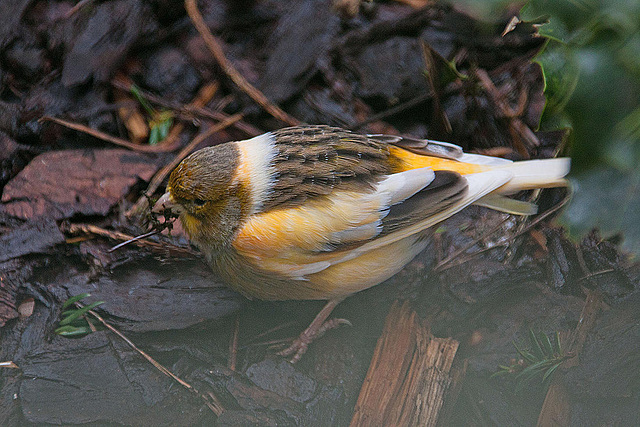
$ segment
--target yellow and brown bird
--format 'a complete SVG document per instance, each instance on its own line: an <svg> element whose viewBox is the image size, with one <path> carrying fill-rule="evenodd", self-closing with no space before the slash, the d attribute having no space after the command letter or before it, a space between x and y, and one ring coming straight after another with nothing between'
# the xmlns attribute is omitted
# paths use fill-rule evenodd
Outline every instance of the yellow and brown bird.
<svg viewBox="0 0 640 427"><path fill-rule="evenodd" d="M267 133L245 141L231 142L197 151L181 162L171 174L166 191L153 209L169 208L179 214L183 227L193 243L202 251L211 267L234 289L248 297L266 300L329 300L327 304L313 322L284 354L299 359L309 343L321 330L333 308L347 296L378 284L394 275L426 247L430 228L471 204L480 205L515 214L534 214L537 206L505 197L520 190L565 185L564 176L569 172L569 159L551 159L516 162L494 157L463 153L460 147L446 143L384 135L362 135L330 126L298 126Z"/></svg>

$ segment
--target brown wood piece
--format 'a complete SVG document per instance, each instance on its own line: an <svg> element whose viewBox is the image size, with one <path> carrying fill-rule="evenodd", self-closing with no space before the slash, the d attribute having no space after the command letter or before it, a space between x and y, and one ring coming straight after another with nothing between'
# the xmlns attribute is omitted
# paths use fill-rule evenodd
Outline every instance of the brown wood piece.
<svg viewBox="0 0 640 427"><path fill-rule="evenodd" d="M459 383L463 371L452 372L452 367L459 343L451 338L437 338L432 335L426 325L411 309L408 303L401 304L396 301L387 316L383 332L377 343L368 372L361 389L350 426L387 425L407 425L436 426L446 398L450 396L447 391L454 389L454 379Z"/></svg>

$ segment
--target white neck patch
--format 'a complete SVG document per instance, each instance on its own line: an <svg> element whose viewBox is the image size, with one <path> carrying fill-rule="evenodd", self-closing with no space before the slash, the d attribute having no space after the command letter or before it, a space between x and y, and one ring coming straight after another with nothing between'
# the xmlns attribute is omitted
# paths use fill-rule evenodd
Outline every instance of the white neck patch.
<svg viewBox="0 0 640 427"><path fill-rule="evenodd" d="M252 204L249 215L252 215L260 211L264 203L273 190L277 172L272 162L277 154L275 143L275 137L270 133L266 133L250 139L236 142L240 155L240 161L238 169L237 179L248 187Z"/></svg>

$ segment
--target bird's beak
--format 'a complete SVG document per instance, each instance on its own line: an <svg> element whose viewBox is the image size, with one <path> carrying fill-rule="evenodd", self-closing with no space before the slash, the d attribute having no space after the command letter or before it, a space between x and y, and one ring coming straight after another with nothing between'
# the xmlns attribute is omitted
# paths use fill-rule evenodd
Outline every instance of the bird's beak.
<svg viewBox="0 0 640 427"><path fill-rule="evenodd" d="M177 206L169 192L165 192L157 201L152 209L152 212L159 214L163 212L164 210L169 209L173 211Z"/></svg>

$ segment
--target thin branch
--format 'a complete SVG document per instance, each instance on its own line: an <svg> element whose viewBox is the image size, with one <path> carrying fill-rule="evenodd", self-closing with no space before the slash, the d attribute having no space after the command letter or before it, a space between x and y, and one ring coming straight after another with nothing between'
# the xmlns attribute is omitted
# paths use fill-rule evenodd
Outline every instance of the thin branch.
<svg viewBox="0 0 640 427"><path fill-rule="evenodd" d="M128 338L114 327L109 324L98 314L92 310L89 310L88 313L98 320L100 323L128 344L133 350L137 352L161 372L177 382L189 391L193 393L203 400L206 406L209 407L216 416L220 416L226 409L222 406L217 398L210 392L206 395L201 393L190 384L180 378L139 348ZM79 308L82 308L82 304L76 303Z"/></svg>
<svg viewBox="0 0 640 427"><path fill-rule="evenodd" d="M476 69L475 74L484 89L492 101L503 117L507 118L510 131L514 137L513 141L516 149L525 158L529 158L529 152L521 141L526 141L530 147L540 146L540 142L531 129L522 122L518 115L518 111L511 108L500 92L496 87L486 71L482 69Z"/></svg>
<svg viewBox="0 0 640 427"><path fill-rule="evenodd" d="M136 236L117 245L108 250L107 253L111 253L124 246L152 236L161 232L161 230L151 230L153 231Z"/></svg>
<svg viewBox="0 0 640 427"><path fill-rule="evenodd" d="M492 235L496 232L507 222L509 218L506 218L498 224L496 226L470 242L441 261L432 269L436 272L450 268L446 265L451 262L469 249L476 244L482 241Z"/></svg>
<svg viewBox="0 0 640 427"><path fill-rule="evenodd" d="M203 38L205 43L209 49L213 56L224 72L239 88L247 94L270 114L281 121L290 125L298 125L300 122L269 101L267 97L260 91L248 82L237 70L226 57L217 38L211 33L197 7L197 0L185 0L185 8L188 14L197 30Z"/></svg>
<svg viewBox="0 0 640 427"><path fill-rule="evenodd" d="M186 118L193 119L194 117L212 119L218 121L223 121L231 116L222 112L203 107L198 107L191 105L182 105L178 103L166 100L138 87L138 92L148 101L159 106L176 111ZM249 136L256 136L264 132L261 130L243 121L237 121L232 125L237 129L243 132ZM111 83L115 88L127 91L131 91L132 81L125 81L121 79L114 79Z"/></svg>
<svg viewBox="0 0 640 427"><path fill-rule="evenodd" d="M64 18L67 19L69 18L79 10L86 5L92 1L93 0L80 0L77 4L72 7L65 15Z"/></svg>
<svg viewBox="0 0 640 427"><path fill-rule="evenodd" d="M6 361L4 362L0 362L0 368L2 367L15 369L19 369L19 366L17 365L12 361Z"/></svg>
<svg viewBox="0 0 640 427"><path fill-rule="evenodd" d="M510 237L506 242L490 247L482 249L471 254L467 257L463 259L458 258L457 262L451 263L454 257L451 256L437 265L433 270L440 272L467 262L476 256L487 251L497 248L511 245L516 238L527 232L551 215L555 213L565 205L571 199L571 192L568 192L564 199L552 208L539 215L539 216L525 227ZM503 224L502 222L498 227L493 229L481 237L482 240L498 230L499 226ZM458 251L455 255L459 255L481 239L472 242L472 245L463 248L462 252ZM449 263L448 266L444 264Z"/></svg>
<svg viewBox="0 0 640 427"><path fill-rule="evenodd" d="M229 353L228 368L233 371L236 371L237 359L238 346L239 328L239 318L237 315L234 322L233 332L231 337L229 349Z"/></svg>
<svg viewBox="0 0 640 427"><path fill-rule="evenodd" d="M70 224L63 230L66 232L72 234L83 234L94 235L104 237L118 241L130 241L136 238L135 237L121 232L105 229L91 224ZM165 252L168 250L172 255L193 256L201 256L198 252L190 249L177 246L167 243L161 243L145 239L133 240L135 244L142 247L146 247L159 252Z"/></svg>
<svg viewBox="0 0 640 427"><path fill-rule="evenodd" d="M96 138L110 143L128 148L135 151L150 153L172 152L179 147L177 141L170 145L166 144L148 145L136 144L124 139L119 138L97 130L92 129L87 126L81 124L50 116L44 116L39 119L39 121L50 121L74 130L85 133Z"/></svg>
<svg viewBox="0 0 640 427"><path fill-rule="evenodd" d="M433 94L429 92L430 93L424 93L417 96L404 102L379 113L372 115L366 119L358 123L352 127L353 130L357 130L370 123L387 118L388 117L393 116L405 110L421 104L429 100L433 97Z"/></svg>

